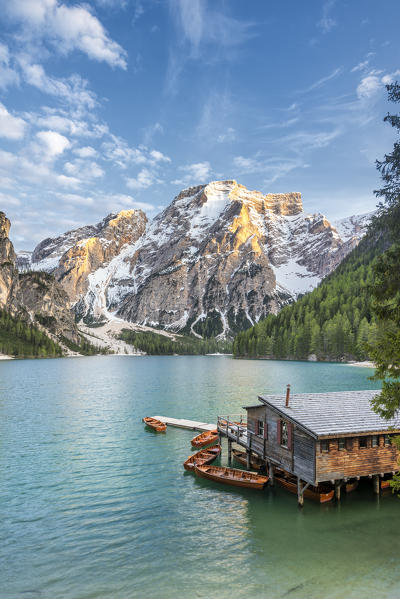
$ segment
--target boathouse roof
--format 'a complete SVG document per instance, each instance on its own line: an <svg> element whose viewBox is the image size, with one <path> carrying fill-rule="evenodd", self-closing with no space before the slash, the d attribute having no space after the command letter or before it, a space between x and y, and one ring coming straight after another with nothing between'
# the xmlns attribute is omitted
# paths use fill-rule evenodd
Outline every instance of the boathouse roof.
<svg viewBox="0 0 400 599"><path fill-rule="evenodd" d="M377 432L400 432L400 415L386 421L372 410L370 401L379 391L363 390L365 391L349 391L317 393L291 394L288 408L285 404L285 395L260 395L259 400L266 405L268 405L300 426L315 438Z"/></svg>

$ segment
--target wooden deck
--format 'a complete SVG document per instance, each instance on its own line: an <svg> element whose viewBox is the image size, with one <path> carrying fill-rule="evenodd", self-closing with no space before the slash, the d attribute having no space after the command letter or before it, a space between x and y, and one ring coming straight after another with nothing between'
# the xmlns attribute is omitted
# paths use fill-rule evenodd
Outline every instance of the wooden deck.
<svg viewBox="0 0 400 599"><path fill-rule="evenodd" d="M157 415L153 417L170 426L186 429L193 430L197 430L202 432L207 431L215 430L218 426L215 424L208 423L183 419L179 419Z"/></svg>

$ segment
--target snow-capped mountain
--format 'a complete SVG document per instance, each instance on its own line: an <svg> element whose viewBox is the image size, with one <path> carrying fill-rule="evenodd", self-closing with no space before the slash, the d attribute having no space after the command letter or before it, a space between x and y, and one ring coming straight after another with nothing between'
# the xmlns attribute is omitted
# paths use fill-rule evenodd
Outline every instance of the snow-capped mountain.
<svg viewBox="0 0 400 599"><path fill-rule="evenodd" d="M94 227L83 227L55 239L42 242L32 253L32 268L52 271L67 291L79 315L98 319L114 315L132 322L200 334L211 332L217 334L235 331L255 322L270 312L275 312L299 294L310 290L343 259L361 238L368 216L346 218L332 226L322 214L306 215L303 211L301 193L268 194L252 191L234 181L217 181L182 191L165 210L149 223L143 213L137 210L111 215Z"/></svg>

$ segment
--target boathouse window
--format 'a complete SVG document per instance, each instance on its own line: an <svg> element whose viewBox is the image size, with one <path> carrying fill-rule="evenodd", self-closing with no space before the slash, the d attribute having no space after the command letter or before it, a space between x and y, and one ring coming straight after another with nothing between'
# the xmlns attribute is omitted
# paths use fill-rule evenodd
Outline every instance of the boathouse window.
<svg viewBox="0 0 400 599"><path fill-rule="evenodd" d="M327 440L322 440L321 443L321 452L329 452L329 441Z"/></svg>
<svg viewBox="0 0 400 599"><path fill-rule="evenodd" d="M338 441L338 450L343 451L341 450L345 450L346 446L346 442L345 438L339 438Z"/></svg>
<svg viewBox="0 0 400 599"><path fill-rule="evenodd" d="M285 447L288 447L289 442L288 423L282 420L281 423L281 445Z"/></svg>
<svg viewBox="0 0 400 599"><path fill-rule="evenodd" d="M262 437L264 437L265 424L263 420L259 420L258 423L258 435Z"/></svg>
<svg viewBox="0 0 400 599"><path fill-rule="evenodd" d="M384 435L384 444L385 446L389 446L391 445L390 436L388 435Z"/></svg>
<svg viewBox="0 0 400 599"><path fill-rule="evenodd" d="M368 437L360 437L359 440L359 448L367 448L367 445Z"/></svg>
<svg viewBox="0 0 400 599"><path fill-rule="evenodd" d="M377 435L373 435L371 438L371 446L374 447L378 447L379 443L378 437Z"/></svg>

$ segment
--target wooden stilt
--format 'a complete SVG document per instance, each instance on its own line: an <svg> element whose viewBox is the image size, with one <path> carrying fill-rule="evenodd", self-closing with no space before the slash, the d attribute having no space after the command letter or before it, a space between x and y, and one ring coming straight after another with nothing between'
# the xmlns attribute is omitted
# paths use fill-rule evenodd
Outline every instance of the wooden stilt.
<svg viewBox="0 0 400 599"><path fill-rule="evenodd" d="M228 461L229 465L231 463L232 455L232 442L229 438L228 441Z"/></svg>
<svg viewBox="0 0 400 599"><path fill-rule="evenodd" d="M273 466L271 462L269 462L268 466L269 478L269 482L270 486L274 486L274 470Z"/></svg>
<svg viewBox="0 0 400 599"><path fill-rule="evenodd" d="M249 470L251 469L251 453L250 451L246 451L247 465L246 464L247 470Z"/></svg>
<svg viewBox="0 0 400 599"><path fill-rule="evenodd" d="M298 495L298 503L300 507L303 507L304 503L304 499L302 486L301 479L299 478L297 479Z"/></svg>
<svg viewBox="0 0 400 599"><path fill-rule="evenodd" d="M341 481L339 480L335 480L335 493L336 499L340 501L341 497Z"/></svg>
<svg viewBox="0 0 400 599"><path fill-rule="evenodd" d="M380 491L380 488L379 475L374 475L373 478L373 488L374 494L375 494L379 495Z"/></svg>

